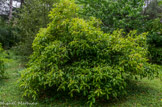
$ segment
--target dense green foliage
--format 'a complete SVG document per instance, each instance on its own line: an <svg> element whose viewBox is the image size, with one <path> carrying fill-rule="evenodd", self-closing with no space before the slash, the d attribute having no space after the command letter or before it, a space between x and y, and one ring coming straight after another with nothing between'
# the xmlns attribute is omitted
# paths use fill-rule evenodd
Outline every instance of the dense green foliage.
<svg viewBox="0 0 162 107"><path fill-rule="evenodd" d="M101 27L104 32L112 32L117 29L123 29L124 31L128 33L129 32L132 30L136 30L139 32L137 33L149 32L148 36L147 40L148 38L149 51L151 56L150 58L152 62L160 64L162 60L161 57L161 48L159 52L159 47L161 47L162 39L160 35L161 35L161 29L162 23L160 23L160 19L154 19L162 16L161 12L162 10L162 8L160 4L162 2L155 0L154 0L145 8L143 8L145 0L77 0L79 4L83 7L81 12L82 16L86 18L90 16L94 16L99 19L101 19L102 23L103 23Z"/></svg>
<svg viewBox="0 0 162 107"><path fill-rule="evenodd" d="M94 104L97 98L101 99L103 98L109 100L110 97L118 97L126 94L127 79L131 79L139 75L141 78L146 77L153 77L157 72L156 65L152 65L148 63L147 55L146 32L137 36L136 31L132 31L127 35L121 30L114 31L112 34L107 34L100 30L100 26L101 22L93 17L86 20L79 18L77 12L78 8L74 2L70 0L62 0L59 4L54 5L54 9L50 12L49 16L52 21L48 25L48 27L40 30L35 39L33 43L33 53L27 69L22 72L21 78L19 82L20 83L20 87L24 89L24 96L31 96L34 100L39 96L46 94L48 90L53 90L53 92L58 92L59 95L63 92L68 93L72 97L79 94L86 96L90 105Z"/></svg>
<svg viewBox="0 0 162 107"><path fill-rule="evenodd" d="M161 14L162 8L162 1L158 0L153 0L148 6L144 12L144 14L149 16L148 19L147 23L145 24L144 29L145 32L149 32L147 39L148 39L148 42L147 42L149 46L150 58L150 62L156 63L158 64L162 64L162 21L161 23L162 19L161 20L162 16L162 12Z"/></svg>
<svg viewBox="0 0 162 107"><path fill-rule="evenodd" d="M158 18L153 20L152 19L149 23L148 21L148 25L145 27L146 31L149 31L148 37L149 51L151 55L151 61L157 63L162 64L162 23L160 23L160 19Z"/></svg>
<svg viewBox="0 0 162 107"><path fill-rule="evenodd" d="M4 66L5 58L5 54L2 48L1 43L0 45L0 80L4 75Z"/></svg>
<svg viewBox="0 0 162 107"><path fill-rule="evenodd" d="M0 43L2 43L2 44L5 49L8 48L9 48L15 45L17 41L18 42L19 41L18 38L14 33L15 32L17 32L15 28L8 24L7 23L7 22L4 18L0 16Z"/></svg>
<svg viewBox="0 0 162 107"><path fill-rule="evenodd" d="M17 31L17 36L19 37L21 42L15 48L15 49L17 52L17 54L20 54L25 57L26 56L28 57L32 52L32 43L36 34L39 30L41 28L46 27L49 22L48 14L51 9L52 6L52 4L59 0L25 0L25 4L23 4L23 7L18 11L17 15L15 15L13 22L15 27L19 29L18 33Z"/></svg>
<svg viewBox="0 0 162 107"><path fill-rule="evenodd" d="M78 0L80 5L84 8L83 9L81 13L82 14L86 17L93 16L97 18L102 20L102 30L104 30L106 32L112 32L117 29L123 29L127 32L129 32L131 30L137 29L138 30L142 29L143 24L145 21L143 14L142 16L143 4L143 0Z"/></svg>

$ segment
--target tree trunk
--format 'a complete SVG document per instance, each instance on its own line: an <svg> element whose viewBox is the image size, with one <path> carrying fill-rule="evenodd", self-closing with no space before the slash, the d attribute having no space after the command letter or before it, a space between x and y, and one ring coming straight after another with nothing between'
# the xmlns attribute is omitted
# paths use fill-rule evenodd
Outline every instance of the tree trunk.
<svg viewBox="0 0 162 107"><path fill-rule="evenodd" d="M24 0L21 0L21 9L23 5L24 4Z"/></svg>
<svg viewBox="0 0 162 107"><path fill-rule="evenodd" d="M10 5L9 3L10 8L9 13L9 23L11 21L12 17L12 12L13 6L12 8L13 0L10 0Z"/></svg>

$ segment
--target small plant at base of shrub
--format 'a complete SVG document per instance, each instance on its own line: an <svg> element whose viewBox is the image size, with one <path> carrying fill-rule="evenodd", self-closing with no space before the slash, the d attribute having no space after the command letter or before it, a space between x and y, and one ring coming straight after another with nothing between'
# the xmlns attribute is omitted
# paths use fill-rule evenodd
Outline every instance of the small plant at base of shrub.
<svg viewBox="0 0 162 107"><path fill-rule="evenodd" d="M40 95L45 93L47 89L52 89L58 92L58 93L63 91L67 93L72 97L77 94L81 94L86 97L91 107L95 103L98 98L103 98L109 100L110 97L116 97L126 94L127 78L132 78L138 75L142 78L145 77L153 77L157 72L156 65L152 65L146 62L148 61L147 56L146 33L140 34L142 35L137 35L135 31L130 32L128 35L124 36L122 30L114 31L113 34L107 34L100 30L99 26L101 22L93 17L88 20L80 19L77 14L78 7L73 1L69 0L61 0L59 4L54 5L54 7L49 16L52 21L47 28L41 29L33 43L33 49L34 51L32 55L27 69L22 72L21 77L19 81L20 87L24 89L24 96L30 96L34 99L37 99Z"/></svg>
<svg viewBox="0 0 162 107"><path fill-rule="evenodd" d="M0 45L0 79L4 77L4 73L5 67L4 68L5 64L5 60L6 62L5 56L6 56L3 49L2 48L1 43Z"/></svg>

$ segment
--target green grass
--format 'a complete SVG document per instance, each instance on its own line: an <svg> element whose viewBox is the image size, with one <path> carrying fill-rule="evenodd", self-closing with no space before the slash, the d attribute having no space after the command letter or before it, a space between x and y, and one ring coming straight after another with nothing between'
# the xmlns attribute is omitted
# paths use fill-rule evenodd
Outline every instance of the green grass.
<svg viewBox="0 0 162 107"><path fill-rule="evenodd" d="M162 107L162 81L159 81L161 80L157 78L151 81L145 78L145 79L140 80L136 81L135 80L128 86L130 86L128 89L128 95L115 100L107 101L99 101L93 106L100 107ZM12 53L10 53L10 60L6 66L7 66L7 71L6 69L7 77L8 78L1 80L0 81L0 107L32 107L32 105L18 105L18 102L23 102L27 103L27 102L31 103L35 101L33 101L22 97L22 92L19 88L17 84L17 81L20 77L20 73L24 68L20 60L20 57L16 56ZM86 104L86 99L82 98L75 98L71 99L70 97L61 97L58 99L48 99L41 101L36 101L37 105L33 105L33 107L84 107L89 105ZM10 105L4 105L1 103L7 103ZM14 101L16 105L10 104L8 103L14 103Z"/></svg>
<svg viewBox="0 0 162 107"><path fill-rule="evenodd" d="M19 62L19 58L12 55L9 57L13 57L12 58L11 60L10 58L8 64L6 64L7 70L6 68L6 72L7 78L5 79L0 80L0 102L3 103L3 102L8 103L23 101L25 100L21 97L21 92L20 92L18 87L17 85L17 81L20 76L20 73L19 72L24 68ZM9 107L11 106L9 103ZM1 103L0 105L1 107Z"/></svg>
<svg viewBox="0 0 162 107"><path fill-rule="evenodd" d="M117 101L115 101L110 104L102 104L106 107L106 106L115 107L162 107L162 100L161 102L162 96L162 83L159 79L155 79L151 81L145 78L145 79L138 81L133 82L130 86L128 90L128 95L124 98L122 98Z"/></svg>

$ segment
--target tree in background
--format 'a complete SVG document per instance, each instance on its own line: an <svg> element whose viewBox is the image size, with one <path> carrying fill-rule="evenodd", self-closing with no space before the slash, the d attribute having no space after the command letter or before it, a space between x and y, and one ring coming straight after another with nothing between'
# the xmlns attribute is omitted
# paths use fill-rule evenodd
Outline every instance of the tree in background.
<svg viewBox="0 0 162 107"><path fill-rule="evenodd" d="M149 17L147 18L151 19L154 19L158 17L162 17L162 12L161 14L162 10L162 1L158 0L151 0L151 3L148 4L144 11L144 15L148 15Z"/></svg>
<svg viewBox="0 0 162 107"><path fill-rule="evenodd" d="M19 8L20 6L20 0L1 0L0 3L0 16L6 15L7 17L8 15L8 19L11 19L12 17L12 13L14 12L15 8Z"/></svg>
<svg viewBox="0 0 162 107"><path fill-rule="evenodd" d="M142 14L143 7L144 3L143 0L77 0L80 5L81 5L83 9L81 13L83 16L84 17L94 16L95 17L101 20L103 24L102 25L102 30L105 32L111 32L117 29L124 29L127 33L131 30L135 29L140 30L142 27L143 29L143 23L145 22L144 17Z"/></svg>
<svg viewBox="0 0 162 107"><path fill-rule="evenodd" d="M21 0L21 8L23 6L24 2L24 0Z"/></svg>
<svg viewBox="0 0 162 107"><path fill-rule="evenodd" d="M10 0L9 9L9 22L10 22L12 18L13 8L13 0Z"/></svg>
<svg viewBox="0 0 162 107"><path fill-rule="evenodd" d="M149 47L149 51L151 56L150 57L150 61L155 63L162 64L162 21L161 23L162 15L162 1L158 0L152 0L152 1L145 10L144 16L145 15L149 16L147 18L147 22L144 28L144 31L147 32L148 32L148 37L147 39Z"/></svg>
<svg viewBox="0 0 162 107"><path fill-rule="evenodd" d="M13 17L17 14L16 11L17 13L17 8L20 6L16 5L20 3L18 1L20 0L3 0L1 1L0 2L0 42L1 42L4 49L8 49L15 45L18 41L17 35L16 34L17 30L16 28L12 26L12 17Z"/></svg>
<svg viewBox="0 0 162 107"><path fill-rule="evenodd" d="M18 28L19 30L19 32L17 34L21 41L15 49L20 50L17 52L22 54L21 55L25 56L29 56L32 52L32 43L34 38L36 34L39 30L41 28L42 28L46 27L49 21L48 14L52 7L55 2L59 0L27 0L23 1L23 0L20 2L24 4L23 5L20 9L16 16L15 15L14 20L13 22L14 26Z"/></svg>
<svg viewBox="0 0 162 107"><path fill-rule="evenodd" d="M1 42L4 49L9 49L13 46L15 46L18 41L19 43L19 39L17 35L15 34L19 31L16 30L19 30L11 26L12 25L8 23L8 17L6 16L2 17L1 15L0 17L0 44Z"/></svg>

